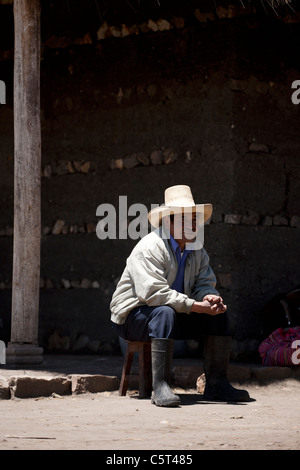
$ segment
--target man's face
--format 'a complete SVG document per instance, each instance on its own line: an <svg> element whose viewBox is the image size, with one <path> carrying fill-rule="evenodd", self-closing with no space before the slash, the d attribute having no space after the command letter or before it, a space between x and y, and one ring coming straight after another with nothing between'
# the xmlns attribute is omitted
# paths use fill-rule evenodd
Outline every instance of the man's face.
<svg viewBox="0 0 300 470"><path fill-rule="evenodd" d="M185 241L186 243L194 241L196 237L199 226L199 221L198 223L196 212L191 212L193 213L175 214L174 215L173 223L170 219L170 232L174 239Z"/></svg>

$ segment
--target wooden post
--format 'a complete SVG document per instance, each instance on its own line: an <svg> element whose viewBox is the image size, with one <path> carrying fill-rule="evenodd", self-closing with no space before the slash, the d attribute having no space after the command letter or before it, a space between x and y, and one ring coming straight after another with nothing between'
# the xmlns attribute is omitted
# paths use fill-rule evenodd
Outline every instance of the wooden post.
<svg viewBox="0 0 300 470"><path fill-rule="evenodd" d="M40 250L41 228L40 187L41 157L40 93L40 0L14 0L15 45L14 68L14 197L14 233L13 256L12 309L11 341L8 345L6 357L7 363L20 364L37 364L42 362L43 350L38 345L39 288L40 276Z"/></svg>

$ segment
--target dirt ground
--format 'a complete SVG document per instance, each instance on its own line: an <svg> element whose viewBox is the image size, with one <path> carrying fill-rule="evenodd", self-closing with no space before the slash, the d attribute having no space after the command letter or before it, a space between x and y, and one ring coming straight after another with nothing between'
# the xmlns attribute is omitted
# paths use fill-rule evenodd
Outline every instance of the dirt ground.
<svg viewBox="0 0 300 470"><path fill-rule="evenodd" d="M181 396L182 406L178 408L161 408L151 404L149 399L139 399L133 392L125 397L120 397L117 391L99 393L31 399L0 400L0 450L95 450L118 451L159 450L163 452L169 450L183 451L214 450L296 450L300 448L300 429L299 380L288 379L267 385L250 384L246 387L253 399L250 403L237 404L204 402L195 390L173 389ZM106 455L114 455L112 451Z"/></svg>

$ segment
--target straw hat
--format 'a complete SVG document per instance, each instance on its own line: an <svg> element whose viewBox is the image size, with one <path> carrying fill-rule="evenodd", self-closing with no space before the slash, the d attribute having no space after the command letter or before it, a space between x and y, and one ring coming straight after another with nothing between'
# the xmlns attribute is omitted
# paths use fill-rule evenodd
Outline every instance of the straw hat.
<svg viewBox="0 0 300 470"><path fill-rule="evenodd" d="M167 188L165 191L164 198L165 196L165 203L160 206L153 209L148 213L148 218L152 226L158 228L161 224L162 218L171 214L172 213L179 213L183 211L185 213L194 210L198 213L203 214L203 219L201 218L201 223L205 223L211 216L212 212L212 204L195 204L190 187L186 185L177 185Z"/></svg>

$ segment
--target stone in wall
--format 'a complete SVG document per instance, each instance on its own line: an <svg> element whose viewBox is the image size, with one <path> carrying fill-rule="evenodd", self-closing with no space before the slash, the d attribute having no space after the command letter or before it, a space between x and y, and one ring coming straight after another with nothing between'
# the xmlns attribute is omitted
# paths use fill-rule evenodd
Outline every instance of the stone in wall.
<svg viewBox="0 0 300 470"><path fill-rule="evenodd" d="M80 287L86 289L91 288L92 286L92 281L88 279L84 278L81 282Z"/></svg>
<svg viewBox="0 0 300 470"><path fill-rule="evenodd" d="M64 335L60 333L59 329L56 328L49 336L47 342L47 347L48 351L73 352L77 353L81 351L89 351L93 353L97 353L100 351L100 347L102 347L101 341L97 339L91 339L88 335L84 334L79 334L78 337L72 340L69 335Z"/></svg>
<svg viewBox="0 0 300 470"><path fill-rule="evenodd" d="M95 233L96 231L96 224L89 222L91 223L87 223L86 225L86 229L87 233Z"/></svg>
<svg viewBox="0 0 300 470"><path fill-rule="evenodd" d="M76 225L71 225L70 228L70 233L77 234L78 232L78 225L74 224Z"/></svg>
<svg viewBox="0 0 300 470"><path fill-rule="evenodd" d="M260 220L260 216L254 211L249 211L247 214L242 217L241 222L242 224L249 225L256 225L258 224Z"/></svg>
<svg viewBox="0 0 300 470"><path fill-rule="evenodd" d="M48 178L50 178L52 175L52 168L50 164L49 164L45 166L44 171L43 173L42 171L42 176L44 176Z"/></svg>
<svg viewBox="0 0 300 470"><path fill-rule="evenodd" d="M255 13L255 9L254 5L250 3L244 4L240 3L235 5L231 4L225 7L221 6L222 5L217 5L216 9L218 18L221 19L230 19L235 18L246 15Z"/></svg>
<svg viewBox="0 0 300 470"><path fill-rule="evenodd" d="M160 150L154 150L150 155L150 162L154 165L159 165L163 163L163 152Z"/></svg>
<svg viewBox="0 0 300 470"><path fill-rule="evenodd" d="M91 166L90 162L85 162L80 165L80 172L85 173L85 174L89 172L91 167Z"/></svg>
<svg viewBox="0 0 300 470"><path fill-rule="evenodd" d="M57 329L49 336L48 341L48 350L51 351L58 350L65 351L69 351L70 349L70 337L66 335L64 336L60 335L58 330Z"/></svg>
<svg viewBox="0 0 300 470"><path fill-rule="evenodd" d="M167 31L173 28L170 23L170 22L165 19L159 19L157 22L158 31Z"/></svg>
<svg viewBox="0 0 300 470"><path fill-rule="evenodd" d="M147 166L151 164L152 165L170 164L174 163L177 159L177 153L171 148L164 149L158 149L154 150L150 153L149 157L142 152L115 158L110 161L110 169L114 170L115 169L130 169L135 167L139 165Z"/></svg>
<svg viewBox="0 0 300 470"><path fill-rule="evenodd" d="M254 142L249 145L249 150L250 152L263 153L269 153L269 148L264 144L259 143L255 142Z"/></svg>
<svg viewBox="0 0 300 470"><path fill-rule="evenodd" d="M275 215L273 218L273 224L279 226L286 226L288 225L288 221L287 217L279 215Z"/></svg>
<svg viewBox="0 0 300 470"><path fill-rule="evenodd" d="M128 155L124 157L123 162L123 166L125 169L129 169L133 168L139 164L139 162L136 154L131 154L133 155Z"/></svg>
<svg viewBox="0 0 300 470"><path fill-rule="evenodd" d="M169 149L165 149L163 152L164 163L167 164L174 163L176 161L177 157L177 155L172 149L168 148Z"/></svg>
<svg viewBox="0 0 300 470"><path fill-rule="evenodd" d="M71 162L69 161L64 160L60 160L52 164L53 168L52 173L55 174L59 175L63 175L74 172L74 169Z"/></svg>
<svg viewBox="0 0 300 470"><path fill-rule="evenodd" d="M202 12L197 8L194 13L195 18L201 23L205 23L211 21L215 21L216 18L215 17L214 13L210 12Z"/></svg>
<svg viewBox="0 0 300 470"><path fill-rule="evenodd" d="M112 159L110 163L110 167L112 170L117 169L118 169L122 170L123 168L123 159L121 158L114 158L116 159Z"/></svg>
<svg viewBox="0 0 300 470"><path fill-rule="evenodd" d="M292 227L296 227L300 228L300 216L292 216L290 220L290 226Z"/></svg>
<svg viewBox="0 0 300 470"><path fill-rule="evenodd" d="M267 226L271 226L273 223L273 217L271 216L263 216L261 222L262 225Z"/></svg>
<svg viewBox="0 0 300 470"><path fill-rule="evenodd" d="M242 216L237 214L226 214L224 218L224 222L230 224L240 224Z"/></svg>
<svg viewBox="0 0 300 470"><path fill-rule="evenodd" d="M45 284L46 289L53 289L55 287L53 281L50 279L46 279Z"/></svg>
<svg viewBox="0 0 300 470"><path fill-rule="evenodd" d="M45 227L43 227L42 231L42 235L45 236L46 236L51 233L51 228L47 226Z"/></svg>
<svg viewBox="0 0 300 470"><path fill-rule="evenodd" d="M94 170L92 168L91 162L82 160L81 161L59 160L54 162L46 164L43 169L41 175L45 177L49 178L56 175L59 176L77 173L82 173L86 174Z"/></svg>
<svg viewBox="0 0 300 470"><path fill-rule="evenodd" d="M171 21L175 28L180 29L184 28L185 26L185 22L184 18L180 17L173 17Z"/></svg>
<svg viewBox="0 0 300 470"><path fill-rule="evenodd" d="M149 159L143 152L137 154L137 158L138 160L142 165L147 166L150 164L150 160Z"/></svg>
<svg viewBox="0 0 300 470"><path fill-rule="evenodd" d="M167 19L160 18L156 21L150 19L146 22L139 25L130 25L122 24L121 27L114 25L109 25L106 21L101 25L97 32L97 40L100 41L111 37L118 38L122 38L126 37L130 35L136 35L140 33L156 32L167 31L173 28L171 24ZM178 19L173 22L173 24L181 24Z"/></svg>
<svg viewBox="0 0 300 470"><path fill-rule="evenodd" d="M65 289L69 289L71 288L71 284L69 280L65 279L62 279L62 287Z"/></svg>
<svg viewBox="0 0 300 470"><path fill-rule="evenodd" d="M74 39L74 44L79 45L88 45L92 44L92 39L89 32L82 37Z"/></svg>
<svg viewBox="0 0 300 470"><path fill-rule="evenodd" d="M52 233L53 235L57 235L61 233L63 228L65 224L65 221L63 220L57 220L54 225L52 229Z"/></svg>

